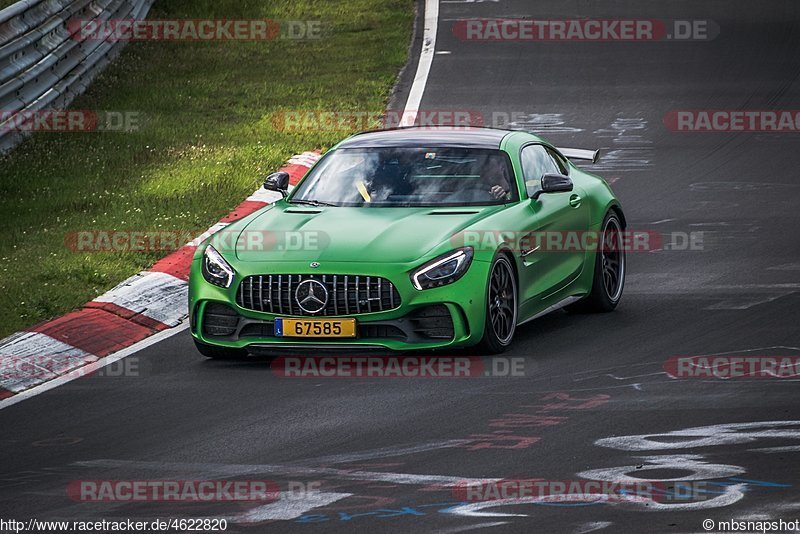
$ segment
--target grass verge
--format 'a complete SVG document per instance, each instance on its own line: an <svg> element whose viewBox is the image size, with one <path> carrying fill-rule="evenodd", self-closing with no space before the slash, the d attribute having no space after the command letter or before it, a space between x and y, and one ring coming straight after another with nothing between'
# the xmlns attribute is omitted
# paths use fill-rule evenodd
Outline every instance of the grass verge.
<svg viewBox="0 0 800 534"><path fill-rule="evenodd" d="M131 43L116 62L97 79L88 92L70 106L74 109L138 112L141 125L135 132L37 133L0 161L0 269L0 337L73 309L155 262L165 252L75 252L66 245L66 236L82 230L199 231L214 223L259 186L264 176L297 151L328 147L348 132L316 130L288 132L276 126L272 117L284 110L382 110L398 71L406 60L413 19L412 0L170 0L156 3L149 17L160 19L267 19L321 21L326 28L322 39L304 40L185 42L168 41Z"/></svg>

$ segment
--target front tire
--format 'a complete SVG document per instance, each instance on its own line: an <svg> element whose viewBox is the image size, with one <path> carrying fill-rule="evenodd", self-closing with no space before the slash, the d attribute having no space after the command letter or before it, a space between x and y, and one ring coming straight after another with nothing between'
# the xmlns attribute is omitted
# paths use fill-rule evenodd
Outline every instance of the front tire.
<svg viewBox="0 0 800 534"><path fill-rule="evenodd" d="M194 342L197 349L201 354L211 359L230 360L241 359L247 356L247 349L242 349L232 348L210 345L200 342L195 339Z"/></svg>
<svg viewBox="0 0 800 534"><path fill-rule="evenodd" d="M515 332L517 317L517 280L510 259L505 255L501 254L494 259L489 275L487 285L487 301L484 334L480 344L481 349L488 354L498 354L504 352L511 343Z"/></svg>
<svg viewBox="0 0 800 534"><path fill-rule="evenodd" d="M624 248L623 227L620 216L613 209L607 213L602 225L602 238L596 256L591 294L569 307L568 311L581 313L590 312L610 312L616 308L621 298L624 286L626 271L626 257Z"/></svg>

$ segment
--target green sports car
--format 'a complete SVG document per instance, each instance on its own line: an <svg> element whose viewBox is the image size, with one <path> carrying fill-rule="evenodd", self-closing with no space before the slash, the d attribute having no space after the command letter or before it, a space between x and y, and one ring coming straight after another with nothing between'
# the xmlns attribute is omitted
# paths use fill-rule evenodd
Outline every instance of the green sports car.
<svg viewBox="0 0 800 534"><path fill-rule="evenodd" d="M287 173L275 173L266 178L264 188L282 193L282 199L230 225L198 246L191 268L189 299L191 331L200 353L215 358L237 357L248 353L330 349L401 350L449 348L478 345L483 353L499 353L511 344L518 326L558 308L613 311L622 295L626 268L624 239L625 217L607 182L576 167L570 159L596 159L597 151L556 148L528 132L478 128L423 128L373 131L351 136L328 151L290 193Z"/></svg>

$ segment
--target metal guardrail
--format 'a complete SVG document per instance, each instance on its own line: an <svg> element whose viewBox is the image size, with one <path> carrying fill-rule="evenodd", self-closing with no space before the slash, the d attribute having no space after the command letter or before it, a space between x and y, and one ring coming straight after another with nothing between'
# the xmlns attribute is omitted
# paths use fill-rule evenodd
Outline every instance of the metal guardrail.
<svg viewBox="0 0 800 534"><path fill-rule="evenodd" d="M91 40L78 40L70 33L78 30L69 21L104 21L118 19L144 19L154 0L22 0L0 11L0 112L5 116L15 113L65 108L75 97L84 92L97 74L118 55L124 45L125 41ZM12 118L0 119L0 154L8 152L24 138L25 133L9 126Z"/></svg>

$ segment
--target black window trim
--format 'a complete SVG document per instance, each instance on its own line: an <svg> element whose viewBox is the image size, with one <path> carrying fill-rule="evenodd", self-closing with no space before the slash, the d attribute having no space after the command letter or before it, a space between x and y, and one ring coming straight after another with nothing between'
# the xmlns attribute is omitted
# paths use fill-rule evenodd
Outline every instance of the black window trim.
<svg viewBox="0 0 800 534"><path fill-rule="evenodd" d="M524 144L520 147L519 156L520 164L523 174L523 183L526 178L524 174L524 167L522 167L522 153L526 148L530 146L535 145L543 146L546 150L548 149L558 156L561 160L561 162L566 172L565 176L570 176L570 168L569 161L558 149L551 145L547 143L538 141L531 141Z"/></svg>
<svg viewBox="0 0 800 534"><path fill-rule="evenodd" d="M554 147L544 142L536 141L531 141L522 145L519 150L519 159L522 176L522 184L525 190L525 194L528 199L532 198L527 189L527 178L525 174L525 170L522 158L522 152L528 147L537 145L543 147L547 152L548 150L558 156L561 160L562 165L566 172L565 176L569 176L570 170L569 161Z"/></svg>

